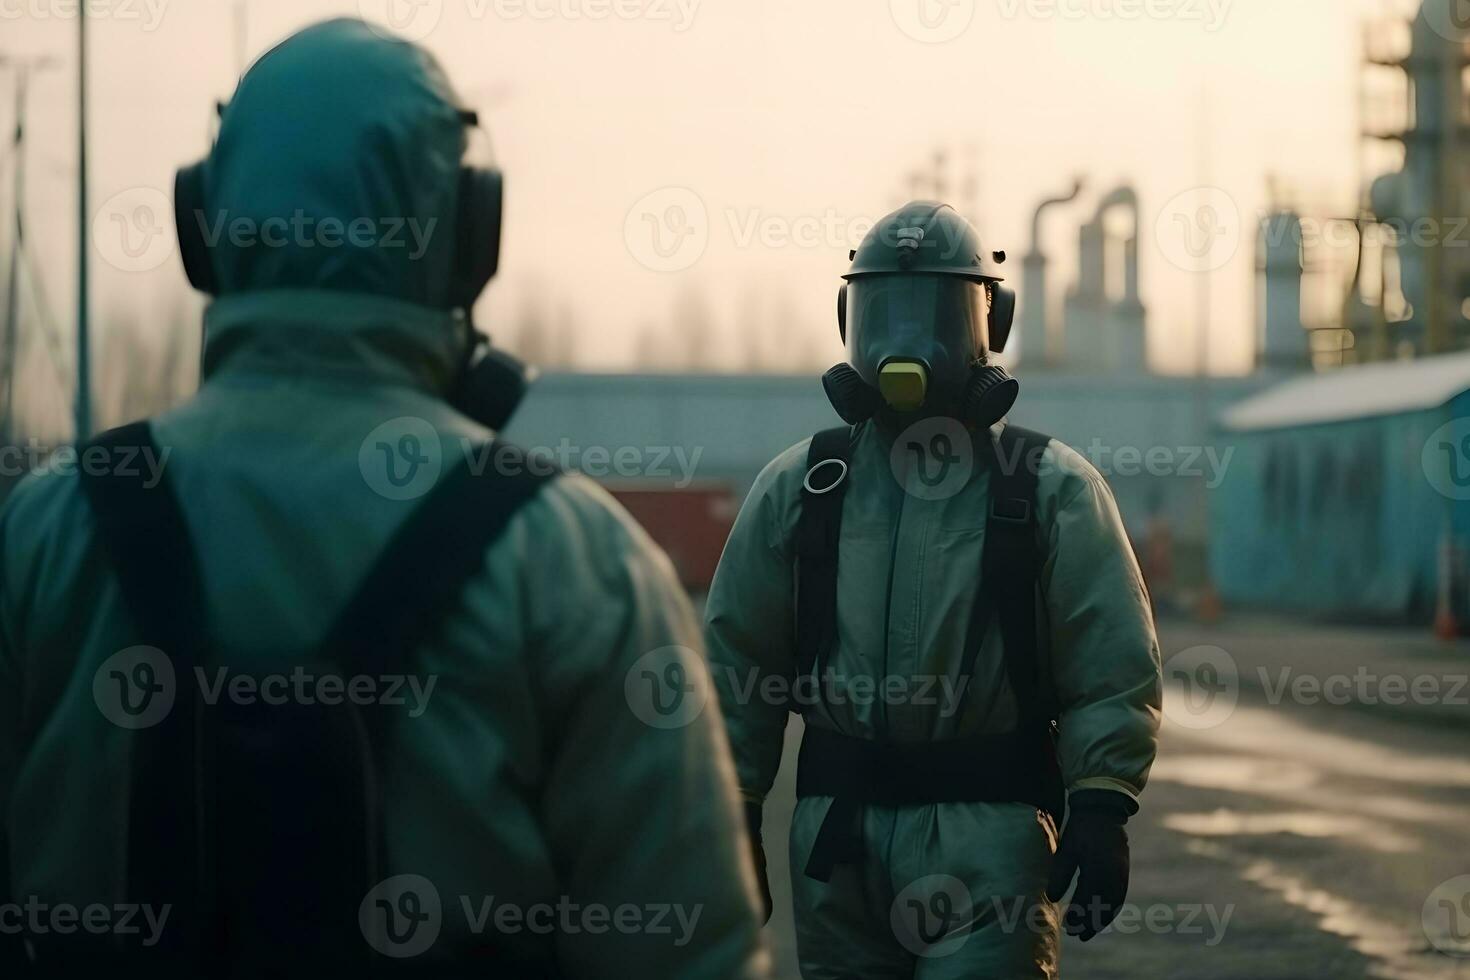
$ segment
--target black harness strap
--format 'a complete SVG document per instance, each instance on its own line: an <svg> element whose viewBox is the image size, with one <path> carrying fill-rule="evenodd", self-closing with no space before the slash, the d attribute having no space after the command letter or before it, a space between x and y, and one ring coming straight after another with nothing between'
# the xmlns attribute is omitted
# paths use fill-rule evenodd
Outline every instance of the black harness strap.
<svg viewBox="0 0 1470 980"><path fill-rule="evenodd" d="M487 548L500 537L514 516L557 472L553 465L509 445L498 445L467 456L466 463L446 474L430 495L398 529L320 646L322 659L353 675L374 677L403 672L414 662L414 654L463 600L466 585L484 568ZM381 824L385 801L379 776L385 769L386 726L397 714L379 707L362 714L372 774L366 811L374 824L367 839L376 843L368 878L375 884L390 861ZM473 460L488 460L489 473L477 472Z"/></svg>
<svg viewBox="0 0 1470 980"><path fill-rule="evenodd" d="M200 728L200 700L192 668L202 660L204 644L202 583L189 533L176 498L165 479L149 487L140 466L81 466L81 485L96 521L98 542L112 563L125 607L129 610L139 643L161 651L166 661L150 655L136 664L133 678L117 678L119 684L137 682L146 707L154 696L167 696L165 676L153 681L161 664L172 665L174 704L159 723L132 732L127 868L129 900L155 908L172 907L171 921L151 955L157 962L183 967L196 960L210 911L205 908L211 865L201 826L200 799L196 789L203 752ZM105 432L90 444L107 450L107 460L116 461L156 449L149 424L140 422ZM132 697L131 687L121 696Z"/></svg>
<svg viewBox="0 0 1470 980"><path fill-rule="evenodd" d="M1042 454L1050 443L1048 436L1007 424L996 442L990 472L990 511L983 550L980 593L976 606L990 604L998 613L1008 680L1018 706L1021 731L1037 732L1051 724L1042 703L1040 688L1036 595L1039 577L1036 503ZM983 634L969 637L966 660L971 669L984 638Z"/></svg>
<svg viewBox="0 0 1470 980"><path fill-rule="evenodd" d="M818 676L837 638L837 565L843 506L851 462L852 428L844 426L819 432L811 441L802 492L802 505L796 532L797 548L796 638L799 676Z"/></svg>
<svg viewBox="0 0 1470 980"><path fill-rule="evenodd" d="M149 976L216 976L260 966L279 977L318 975L324 970L368 973L391 963L395 974L454 976L456 965L422 963L415 971L370 953L358 921L358 903L382 877L384 849L380 779L384 730L399 709L383 705L233 704L227 697L205 707L192 669L207 662L201 578L188 528L166 479L146 488L141 477L118 471L84 477L84 487L139 637L169 654L178 688L176 706L161 724L134 733L128 887L130 900L173 906L164 941L148 949L51 949L52 965L105 962L114 973L146 965ZM396 532L306 669L321 676L407 674L421 645L463 598L464 587L483 567L487 551L521 507L555 474L555 467L498 445L448 472ZM154 445L146 422L100 436L96 443L113 449ZM515 963L510 975L532 975L532 969ZM482 473L472 467L475 459L492 461ZM481 965L499 962L489 949Z"/></svg>

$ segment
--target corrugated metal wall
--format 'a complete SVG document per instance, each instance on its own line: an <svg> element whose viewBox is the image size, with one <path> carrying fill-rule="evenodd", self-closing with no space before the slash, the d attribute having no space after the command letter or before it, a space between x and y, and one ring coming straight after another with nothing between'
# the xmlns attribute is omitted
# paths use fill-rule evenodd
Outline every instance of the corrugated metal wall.
<svg viewBox="0 0 1470 980"><path fill-rule="evenodd" d="M1470 539L1470 503L1454 500L1439 491L1426 473L1425 452L1430 439L1448 420L1470 416L1470 393L1444 407L1361 420L1237 433L1225 437L1235 454L1224 482L1212 498L1211 570L1224 601L1313 612L1423 618L1433 610L1439 581L1438 562L1446 528L1463 547Z"/></svg>

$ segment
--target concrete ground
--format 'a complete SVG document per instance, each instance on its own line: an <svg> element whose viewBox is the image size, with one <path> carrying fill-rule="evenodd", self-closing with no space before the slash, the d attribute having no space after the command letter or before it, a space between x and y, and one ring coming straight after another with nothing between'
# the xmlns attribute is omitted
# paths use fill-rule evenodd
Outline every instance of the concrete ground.
<svg viewBox="0 0 1470 980"><path fill-rule="evenodd" d="M1134 849L1130 902L1136 923L1156 922L1123 934L1116 928L1086 945L1067 939L1061 967L1068 980L1159 978L1282 980L1367 978L1470 978L1470 876L1470 842L1470 643L1442 644L1420 630L1336 627L1249 617L1207 628L1181 621L1160 624L1168 683L1162 749L1140 815L1129 824ZM788 729L787 757L766 817L776 914L768 930L782 978L797 976L784 836L794 796L794 756L800 725Z"/></svg>

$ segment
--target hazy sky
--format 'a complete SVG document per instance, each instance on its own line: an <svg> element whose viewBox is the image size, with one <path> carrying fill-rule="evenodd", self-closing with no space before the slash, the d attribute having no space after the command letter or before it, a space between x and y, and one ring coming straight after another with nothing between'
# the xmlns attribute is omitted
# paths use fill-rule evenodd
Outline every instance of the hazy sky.
<svg viewBox="0 0 1470 980"><path fill-rule="evenodd" d="M1070 281L1077 223L1090 215L1097 196L1125 180L1139 187L1150 357L1157 369L1176 371L1192 367L1196 275L1174 264L1180 245L1155 231L1172 225L1168 202L1207 179L1238 211L1239 249L1213 277L1214 311L1209 363L1217 371L1244 371L1252 352L1254 229L1270 173L1288 182L1310 211L1346 213L1355 198L1357 148L1355 95L1362 15L1382 7L1376 0L416 0L270 0L249 3L245 48L251 57L302 24L336 14L382 16L391 2L402 27L438 53L467 99L481 108L509 183L503 270L478 314L492 333L536 294L551 313L565 306L576 317L581 362L600 369L632 366L640 323L668 322L679 294L692 283L706 292L723 335L720 351L734 363L744 346L728 335L744 309L779 318L781 332L766 341L839 353L832 307L851 238L905 197L908 176L943 145L954 149L957 204L963 169L974 166L982 236L1014 257L1009 272L1018 279L1034 203L1082 173L1090 182L1082 202L1048 220L1045 244L1057 261L1053 283ZM214 101L228 96L237 70L230 0L94 0L93 203L106 225L108 208L169 194L174 167L205 152ZM73 0L0 0L0 52L61 56L64 68L36 78L32 101L30 213L33 237L58 314L70 318L73 226ZM97 262L97 307L129 303L145 318L161 316L185 286L176 258L131 273Z"/></svg>

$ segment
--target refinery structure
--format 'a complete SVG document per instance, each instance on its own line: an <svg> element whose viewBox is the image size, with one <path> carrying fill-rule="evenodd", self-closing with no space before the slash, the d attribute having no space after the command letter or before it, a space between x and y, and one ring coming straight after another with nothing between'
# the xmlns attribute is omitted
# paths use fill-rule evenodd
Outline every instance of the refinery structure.
<svg viewBox="0 0 1470 980"><path fill-rule="evenodd" d="M1019 357L1007 352L1024 389L1011 420L1047 432L1081 452L1110 482L1157 597L1219 588L1227 600L1257 601L1250 589L1281 577L1308 592L1295 597L1299 606L1368 608L1361 595L1371 591L1388 614L1422 610L1431 602L1470 616L1470 506L1470 483L1453 457L1445 475L1436 433L1470 406L1470 217L1466 161L1470 130L1470 20L1459 17L1460 0L1426 0L1421 7L1386 1L1382 15L1364 25L1357 97L1361 134L1357 201L1308 202L1268 182L1270 205L1255 229L1255 370L1240 376L1151 372L1147 339L1161 317L1144 303L1150 251L1140 248L1152 212L1131 184L1092 186L1078 179L1031 208L1029 248L1007 271L1019 293ZM738 502L767 461L838 419L820 388L821 365L799 374L546 372L507 431L510 439L551 453L617 491L675 558L692 589L702 588ZM1308 526L1321 541L1349 541L1359 550L1281 572L1283 528ZM929 173L912 179L906 197L949 198L942 152ZM1394 504L1411 500L1427 516L1408 536ZM1209 335L1208 275L1202 275L1197 334ZM976 182L971 177L958 184L961 211L973 214ZM1066 242L1076 258L1043 252L1041 241ZM1304 544L1290 552L1294 562L1325 553ZM1417 497L1443 475L1454 490ZM5 345L14 351L14 288ZM643 461L620 470L610 459Z"/></svg>
<svg viewBox="0 0 1470 980"><path fill-rule="evenodd" d="M1272 183L1269 209L1256 230L1256 364L1272 372L1321 369L1450 353L1470 347L1470 106L1470 19L1460 13L1461 0L1385 1L1381 12L1363 24L1357 100L1360 129L1358 200L1335 210L1317 210ZM1072 213L1084 190L1080 180L1070 191L1038 203L1032 217L1031 246L1024 258L1020 332L1027 371L1101 366L1106 372L1127 375L1145 371L1146 312L1139 294L1139 196L1126 184L1103 195L1091 213ZM1048 310L1049 257L1039 247L1043 222L1062 221L1066 214L1077 228L1077 276L1059 310ZM1105 219L1114 210L1130 214L1132 232L1118 242Z"/></svg>

